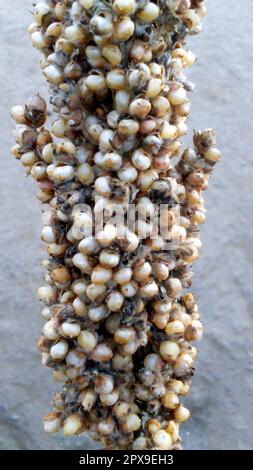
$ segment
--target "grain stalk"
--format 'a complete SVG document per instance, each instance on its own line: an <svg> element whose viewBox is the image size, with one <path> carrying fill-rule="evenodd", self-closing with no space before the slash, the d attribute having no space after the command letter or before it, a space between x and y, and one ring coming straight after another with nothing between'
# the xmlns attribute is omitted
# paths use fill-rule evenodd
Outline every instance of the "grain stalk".
<svg viewBox="0 0 253 470"><path fill-rule="evenodd" d="M48 1L34 5L34 23L28 28L32 44L42 52L41 69L50 86L50 100L56 117L50 128L46 128L47 104L38 94L24 106L15 106L11 113L17 124L14 133L16 143L11 152L38 183L38 198L44 204L42 237L49 257L42 263L46 268L45 285L38 290L39 299L45 304L41 315L46 321L38 345L44 365L52 368L54 380L63 383L62 390L53 397L53 411L43 419L46 433L54 433L62 428L66 437L86 432L109 449L180 449L179 425L191 415L180 399L188 394L197 350L191 343L201 338L203 330L194 294L186 289L191 286L192 264L198 257L200 248L199 227L206 219L202 191L208 188L208 178L220 156L213 131L209 129L194 132L194 146L182 152L180 138L187 133L187 120L190 110L189 94L194 87L184 74L184 70L195 63L196 57L185 46L186 37L201 31L201 19L206 13L204 0L77 0ZM127 221L130 206L136 209L138 224L130 227ZM158 218L160 232L154 236L154 224ZM121 209L121 217L112 218L113 210ZM96 229L103 216L103 225Z"/></svg>

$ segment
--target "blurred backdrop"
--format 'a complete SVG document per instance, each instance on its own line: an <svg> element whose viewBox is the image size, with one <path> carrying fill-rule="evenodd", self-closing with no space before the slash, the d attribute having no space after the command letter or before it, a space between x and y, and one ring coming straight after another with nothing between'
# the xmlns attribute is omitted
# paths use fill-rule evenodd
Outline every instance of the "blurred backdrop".
<svg viewBox="0 0 253 470"><path fill-rule="evenodd" d="M253 101L252 72L253 5L251 0L207 0L208 13L202 34L191 39L190 46L198 57L198 62L190 72L190 77L197 85L194 95L190 124L190 129L213 127L217 132L219 145L223 154L222 161L217 166L206 196L208 215L206 224L202 229L203 248L200 259L195 266L194 286L205 327L205 337L199 345L200 349L196 365L197 371L193 380L191 397L186 400L193 414L189 423L183 426L183 445L185 449L253 449L253 436L252 432L253 412L252 400L253 396L253 245L252 241L253 211L252 189L253 175L252 143L253 127L252 105ZM42 368L35 344L41 330L40 305L36 298L36 291L41 282L43 252L41 238L40 204L36 199L36 189L33 180L25 177L23 169L10 155L10 148L13 144L9 111L12 105L25 103L29 96L38 91L46 97L46 86L39 67L39 53L31 48L26 30L32 19L31 10L33 0L0 0L0 123L0 199L1 213L0 236L1 267L0 274L0 310L1 314L0 353L1 386L0 391L0 449L67 449L76 448L91 449L95 447L84 435L72 440L59 435L47 436L43 434L41 418L50 410L49 404L53 392L57 387L52 380L50 371Z"/></svg>

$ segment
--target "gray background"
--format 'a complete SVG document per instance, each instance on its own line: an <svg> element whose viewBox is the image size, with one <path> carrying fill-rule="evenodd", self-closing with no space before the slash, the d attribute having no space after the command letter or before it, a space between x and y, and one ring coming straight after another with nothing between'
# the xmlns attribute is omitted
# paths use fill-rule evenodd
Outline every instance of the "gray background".
<svg viewBox="0 0 253 470"><path fill-rule="evenodd" d="M252 393L253 387L252 275L253 271L252 233L253 217L252 192L252 133L253 129L252 108L252 71L253 6L251 0L208 0L208 11L202 35L191 40L192 48L200 60L192 69L190 75L197 87L193 97L191 129L211 127L217 130L219 145L223 153L222 161L217 167L206 197L208 220L202 231L203 250L201 258L195 266L194 284L205 325L205 336L200 346L196 375L193 381L191 398L186 399L193 415L183 432L184 449L253 449L252 423L253 419ZM39 90L44 96L46 87L39 69L39 53L32 49L25 30L32 18L29 12L33 0L0 0L0 88L1 92L0 127L0 196L1 218L0 232L1 246L0 294L1 316L0 351L1 386L0 391L0 449L53 449L78 447L90 450L93 445L84 435L72 440L66 440L60 435L47 437L42 432L41 417L49 411L49 402L55 386L48 370L42 368L35 344L41 329L40 306L36 299L36 290L41 282L42 271L40 265L43 255L40 239L40 206L35 197L36 191L32 179L24 177L23 168L8 154L12 143L9 109L12 105L24 103L29 96Z"/></svg>

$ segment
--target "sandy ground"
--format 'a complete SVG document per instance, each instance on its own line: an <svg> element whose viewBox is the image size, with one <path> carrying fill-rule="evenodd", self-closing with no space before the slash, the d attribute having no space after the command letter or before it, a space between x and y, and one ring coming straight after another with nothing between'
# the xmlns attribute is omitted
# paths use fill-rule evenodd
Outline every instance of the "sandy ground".
<svg viewBox="0 0 253 470"><path fill-rule="evenodd" d="M191 72L191 78L198 84L193 99L191 128L213 127L217 130L219 144L223 153L222 162L218 165L207 195L208 221L202 230L203 248L201 259L197 264L194 283L207 333L201 344L197 364L197 372L193 382L191 398L187 399L193 417L183 430L183 444L186 449L253 449L252 423L253 419L253 353L252 316L253 294L252 286L253 274L252 228L253 222L252 185L252 136L253 130L252 107L252 47L253 29L251 0L208 0L209 8L202 35L192 39L192 47L200 60ZM94 445L83 436L71 441L59 436L48 437L43 434L40 417L49 411L49 401L55 388L49 371L42 369L35 345L42 323L39 315L40 307L35 294L42 275L40 264L43 254L40 238L40 207L35 197L35 186L31 178L25 178L21 166L8 155L12 142L9 109L13 104L22 103L38 89L43 94L46 88L38 66L39 54L31 48L25 29L31 19L31 0L0 0L0 79L1 99L0 120L1 164L0 177L1 223L0 227L1 251L0 289L1 315L0 352L1 383L0 392L0 449L45 449L76 448L91 449Z"/></svg>

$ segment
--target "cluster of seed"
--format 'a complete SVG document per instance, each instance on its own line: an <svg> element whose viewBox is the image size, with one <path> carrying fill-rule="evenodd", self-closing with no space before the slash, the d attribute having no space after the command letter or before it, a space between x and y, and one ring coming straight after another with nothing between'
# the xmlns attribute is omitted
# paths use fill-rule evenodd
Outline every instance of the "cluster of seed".
<svg viewBox="0 0 253 470"><path fill-rule="evenodd" d="M190 414L178 397L187 395L197 349L190 343L200 339L203 331L194 295L182 291L191 285L192 264L198 257L200 247L199 226L206 220L202 190L207 189L209 176L220 157L211 129L194 133L194 146L180 154L180 137L187 133L186 121L190 110L190 101L186 93L194 88L182 71L195 62L195 55L184 47L185 35L199 32L201 18L205 13L204 0L70 0L50 1L37 3L34 9L35 22L28 28L32 44L43 52L41 67L50 86L51 102L57 117L49 130L44 127L47 117L46 103L38 94L25 106L15 106L11 113L17 124L14 133L16 143L11 152L39 184L38 197L44 204L42 239L47 249L45 285L38 290L39 299L46 304L41 316L46 320L38 345L44 365L52 368L54 379L64 384L62 391L53 397L54 411L44 418L44 430L50 434L63 428L65 435L75 435L87 431L107 448L130 449L180 449L179 424L187 420ZM94 220L86 209L89 204L94 214L100 210L102 203L104 208L116 203L126 211L129 203L135 203L139 214L138 234L126 227L115 227L110 221L94 236L89 235ZM151 233L155 204L169 204L163 223L169 227L169 241L177 241L176 249L164 251L165 240L161 237L141 239L140 233ZM172 208L174 204L180 204L180 218L176 222Z"/></svg>

